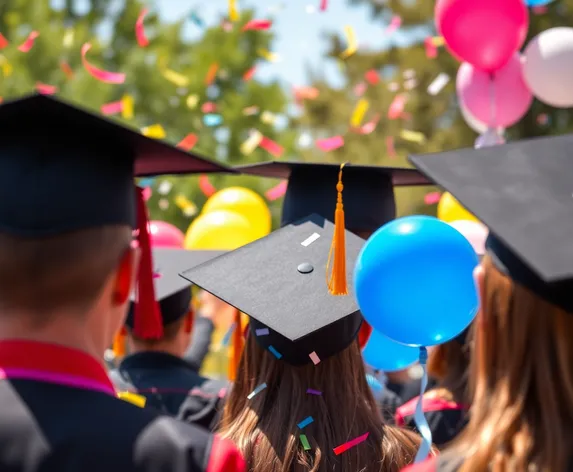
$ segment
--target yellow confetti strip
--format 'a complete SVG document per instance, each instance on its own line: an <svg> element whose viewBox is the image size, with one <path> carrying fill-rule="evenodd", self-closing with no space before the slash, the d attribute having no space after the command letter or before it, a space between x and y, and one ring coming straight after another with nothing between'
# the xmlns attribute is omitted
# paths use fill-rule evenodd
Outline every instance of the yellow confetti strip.
<svg viewBox="0 0 573 472"><path fill-rule="evenodd" d="M12 75L13 71L13 67L3 55L0 55L0 66L2 70L2 73L4 77L8 77Z"/></svg>
<svg viewBox="0 0 573 472"><path fill-rule="evenodd" d="M133 119L134 115L134 100L132 96L128 95L124 95L121 100L122 104L122 118L129 120Z"/></svg>
<svg viewBox="0 0 573 472"><path fill-rule="evenodd" d="M351 26L345 26L344 31L346 38L347 42L347 46L346 50L341 53L341 58L346 59L352 55L356 52L358 47L357 40L354 30Z"/></svg>
<svg viewBox="0 0 573 472"><path fill-rule="evenodd" d="M280 60L280 56L278 54L270 52L263 48L261 48L257 50L258 55L262 57L270 62L277 62Z"/></svg>
<svg viewBox="0 0 573 472"><path fill-rule="evenodd" d="M248 139L243 142L240 147L241 153L245 155L249 155L255 150L262 140L263 136L259 131L255 130L251 134Z"/></svg>
<svg viewBox="0 0 573 472"><path fill-rule="evenodd" d="M174 201L177 207L183 211L186 216L192 216L198 213L197 206L186 197L181 194L176 196Z"/></svg>
<svg viewBox="0 0 573 472"><path fill-rule="evenodd" d="M141 131L144 136L157 139L163 139L166 137L166 133L164 129L161 125L157 124L142 128Z"/></svg>
<svg viewBox="0 0 573 472"><path fill-rule="evenodd" d="M274 124L276 120L276 116L272 113L268 111L264 111L261 115L261 117L260 118L263 123L268 124Z"/></svg>
<svg viewBox="0 0 573 472"><path fill-rule="evenodd" d="M63 39L63 46L68 49L72 47L74 42L74 36L75 34L73 29L69 28L68 28L65 33Z"/></svg>
<svg viewBox="0 0 573 472"><path fill-rule="evenodd" d="M191 95L189 95L186 100L186 104L188 108L192 109L196 108L198 104L199 98L197 95L193 94Z"/></svg>
<svg viewBox="0 0 573 472"><path fill-rule="evenodd" d="M229 0L229 19L233 22L235 22L239 20L239 14L237 9L236 0Z"/></svg>
<svg viewBox="0 0 573 472"><path fill-rule="evenodd" d="M369 102L365 99L360 99L355 108L351 117L351 126L355 127L359 127L369 107Z"/></svg>
<svg viewBox="0 0 573 472"><path fill-rule="evenodd" d="M177 72L170 69L164 69L162 72L163 77L175 85L179 87L185 87L189 84L189 79L185 76Z"/></svg>
<svg viewBox="0 0 573 472"><path fill-rule="evenodd" d="M445 43L445 42L444 38L440 36L435 36L437 37L432 37L432 42L435 47L439 47L444 45Z"/></svg>
<svg viewBox="0 0 573 472"><path fill-rule="evenodd" d="M144 396L140 395L130 392L121 392L117 393L118 398L125 401L133 404L141 408L144 408L146 403L146 399Z"/></svg>
<svg viewBox="0 0 573 472"><path fill-rule="evenodd" d="M426 140L426 138L424 134L420 132L408 130L401 130L400 135L401 138L407 141L414 142L419 144L423 144Z"/></svg>

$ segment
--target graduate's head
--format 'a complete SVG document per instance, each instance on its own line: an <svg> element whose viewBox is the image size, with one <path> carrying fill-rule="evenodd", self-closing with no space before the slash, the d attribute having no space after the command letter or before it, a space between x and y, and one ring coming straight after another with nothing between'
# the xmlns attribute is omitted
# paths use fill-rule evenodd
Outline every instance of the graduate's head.
<svg viewBox="0 0 573 472"><path fill-rule="evenodd" d="M413 163L453 195L489 228L485 255L474 273L480 297L480 308L474 324L474 336L470 365L470 384L473 400L469 423L452 453L463 453L467 458L460 471L486 470L492 467L498 470L566 470L570 462L573 414L573 252L571 242L573 231L573 204L571 197L573 135L516 142L494 147L415 157Z"/></svg>

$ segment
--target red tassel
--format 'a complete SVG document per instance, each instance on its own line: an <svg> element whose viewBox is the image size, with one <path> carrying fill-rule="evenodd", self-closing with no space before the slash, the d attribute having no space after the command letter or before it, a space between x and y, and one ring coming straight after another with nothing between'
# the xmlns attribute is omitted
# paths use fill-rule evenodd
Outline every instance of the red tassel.
<svg viewBox="0 0 573 472"><path fill-rule="evenodd" d="M148 231L148 216L142 189L136 187L137 209L138 239L139 246L141 253L141 258L137 280L137 299L135 307L134 320L134 334L141 339L160 339L163 335L163 328L161 315L159 305L155 297L155 292L153 278L153 262L150 241L150 237Z"/></svg>
<svg viewBox="0 0 573 472"><path fill-rule="evenodd" d="M372 327L364 320L360 328L358 335L359 345L361 349L363 349L368 341L370 336L372 332Z"/></svg>
<svg viewBox="0 0 573 472"><path fill-rule="evenodd" d="M185 321L184 329L186 334L190 334L192 331L194 319L194 312L191 308L186 316Z"/></svg>

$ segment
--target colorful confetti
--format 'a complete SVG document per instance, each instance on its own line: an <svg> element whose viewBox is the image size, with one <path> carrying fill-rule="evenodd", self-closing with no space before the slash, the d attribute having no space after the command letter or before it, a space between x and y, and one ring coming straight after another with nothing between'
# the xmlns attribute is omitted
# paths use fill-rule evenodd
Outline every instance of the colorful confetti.
<svg viewBox="0 0 573 472"><path fill-rule="evenodd" d="M425 37L424 43L425 53L427 58L436 58L438 53L437 47L435 45L431 37L427 37L426 39Z"/></svg>
<svg viewBox="0 0 573 472"><path fill-rule="evenodd" d="M313 363L315 365L319 364L321 361L319 357L315 351L314 351L309 354L309 357Z"/></svg>
<svg viewBox="0 0 573 472"><path fill-rule="evenodd" d="M248 400L251 400L253 398L262 391L266 389L267 388L267 384L266 383L262 383L253 390L247 397Z"/></svg>
<svg viewBox="0 0 573 472"><path fill-rule="evenodd" d="M398 16L393 16L385 32L386 35L390 35L392 34L399 29L402 23L402 19Z"/></svg>
<svg viewBox="0 0 573 472"><path fill-rule="evenodd" d="M27 38L18 48L19 51L25 53L29 52L32 48L34 46L35 40L40 34L40 33L36 31L32 31L28 36Z"/></svg>
<svg viewBox="0 0 573 472"><path fill-rule="evenodd" d="M98 68L94 66L89 63L86 57L87 53L91 48L91 43L85 43L81 49L81 56L84 67L91 76L100 81L105 83L116 84L121 84L125 82L126 74L107 71Z"/></svg>
<svg viewBox="0 0 573 472"><path fill-rule="evenodd" d="M0 50L1 50L7 47L9 44L8 40L0 33Z"/></svg>
<svg viewBox="0 0 573 472"><path fill-rule="evenodd" d="M367 86L364 82L359 82L354 88L354 94L358 97L360 97L366 92Z"/></svg>
<svg viewBox="0 0 573 472"><path fill-rule="evenodd" d="M267 328L258 328L260 329L256 329L256 336L262 336L269 335L269 329Z"/></svg>
<svg viewBox="0 0 573 472"><path fill-rule="evenodd" d="M260 118L263 123L271 125L275 124L277 117L275 114L268 111L264 111L261 115Z"/></svg>
<svg viewBox="0 0 573 472"><path fill-rule="evenodd" d="M265 193L265 197L270 201L274 201L284 196L288 185L288 181L284 180L275 186L270 189L266 192Z"/></svg>
<svg viewBox="0 0 573 472"><path fill-rule="evenodd" d="M142 134L147 137L157 139L163 139L166 137L166 133L163 127L159 124L155 124L150 126L142 128L141 131Z"/></svg>
<svg viewBox="0 0 573 472"><path fill-rule="evenodd" d="M239 15L236 4L236 0L229 0L228 7L229 15L229 19L233 22L235 22L239 20Z"/></svg>
<svg viewBox="0 0 573 472"><path fill-rule="evenodd" d="M360 436L337 447L333 449L335 455L339 455L345 452L351 448L365 441L368 437L369 436L369 432Z"/></svg>
<svg viewBox="0 0 573 472"><path fill-rule="evenodd" d="M64 35L62 43L64 48L68 49L72 47L74 43L75 33L75 31L71 28L67 28Z"/></svg>
<svg viewBox="0 0 573 472"><path fill-rule="evenodd" d="M392 158L396 157L396 152L394 142L394 138L391 136L387 136L385 140L386 147L386 151L389 157Z"/></svg>
<svg viewBox="0 0 573 472"><path fill-rule="evenodd" d="M36 89L40 94L47 95L51 95L57 93L58 89L57 87L39 82L37 82L36 85Z"/></svg>
<svg viewBox="0 0 573 472"><path fill-rule="evenodd" d="M302 434L299 437L300 440L304 450L310 450L311 448L311 447L307 438L306 435Z"/></svg>
<svg viewBox="0 0 573 472"><path fill-rule="evenodd" d="M146 403L146 396L140 395L130 392L120 392L116 394L118 398L141 408L144 408Z"/></svg>
<svg viewBox="0 0 573 472"><path fill-rule="evenodd" d="M254 67L252 67L246 71L243 75L243 79L244 81L248 81L251 80L256 70L256 68Z"/></svg>
<svg viewBox="0 0 573 472"><path fill-rule="evenodd" d="M326 11L328 7L328 0L321 0L320 5L320 11Z"/></svg>
<svg viewBox="0 0 573 472"><path fill-rule="evenodd" d="M341 59L346 59L351 56L357 51L358 47L357 39L353 28L348 25L344 27L344 31L346 38L347 43L347 47L341 54Z"/></svg>
<svg viewBox="0 0 573 472"><path fill-rule="evenodd" d="M193 23L200 28L204 28L205 26L205 24L201 17L195 12L193 12L190 14L190 18Z"/></svg>
<svg viewBox="0 0 573 472"><path fill-rule="evenodd" d="M369 103L366 99L362 99L358 101L358 102L352 114L350 122L351 126L355 127L359 127L369 107Z"/></svg>
<svg viewBox="0 0 573 472"><path fill-rule="evenodd" d="M213 127L220 125L223 121L223 119L221 115L215 114L207 114L203 116L203 121L206 126Z"/></svg>
<svg viewBox="0 0 573 472"><path fill-rule="evenodd" d="M428 85L427 90L428 94L434 96L438 94L449 82L450 78L447 74L442 72Z"/></svg>
<svg viewBox="0 0 573 472"><path fill-rule="evenodd" d="M219 67L218 63L215 63L211 64L208 70L207 74L205 78L205 85L207 85L208 86L212 84L216 77Z"/></svg>
<svg viewBox="0 0 573 472"><path fill-rule="evenodd" d="M407 141L412 142L419 144L422 144L426 142L426 138L424 134L420 132L409 130L401 130L400 135L401 138Z"/></svg>
<svg viewBox="0 0 573 472"><path fill-rule="evenodd" d="M281 359L282 358L282 354L280 354L271 344L269 347L268 345L268 349L277 359Z"/></svg>
<svg viewBox="0 0 573 472"><path fill-rule="evenodd" d="M196 134L190 133L181 140L177 145L178 148L186 151L190 151L196 144L198 140L198 138Z"/></svg>
<svg viewBox="0 0 573 472"><path fill-rule="evenodd" d="M186 100L186 104L188 108L193 109L196 107L199 101L199 97L195 94L192 94L188 96Z"/></svg>
<svg viewBox="0 0 573 472"><path fill-rule="evenodd" d="M369 122L368 122L359 128L355 130L357 133L365 135L372 133L375 130L380 119L380 114L376 114L374 118Z"/></svg>
<svg viewBox="0 0 573 472"><path fill-rule="evenodd" d="M71 80L74 76L74 73L72 69L68 63L64 61L61 61L60 63L60 67L62 71L63 71L67 78Z"/></svg>
<svg viewBox="0 0 573 472"><path fill-rule="evenodd" d="M308 394L320 396L322 395L322 392L314 389L308 388L306 392Z"/></svg>
<svg viewBox="0 0 573 472"><path fill-rule="evenodd" d="M268 152L276 158L280 158L284 152L284 148L280 145L274 141L267 137L263 136L259 144L259 148L260 147Z"/></svg>
<svg viewBox="0 0 573 472"><path fill-rule="evenodd" d="M388 119L394 120L400 117L403 113L406 101L406 95L401 94L395 96L388 110Z"/></svg>
<svg viewBox="0 0 573 472"><path fill-rule="evenodd" d="M380 79L380 77L377 71L373 69L371 69L365 73L365 80L371 85L375 85L379 83Z"/></svg>
<svg viewBox="0 0 573 472"><path fill-rule="evenodd" d="M270 29L272 25L272 21L268 20L259 20L253 19L255 20L250 20L248 23L243 26L242 31L255 30L266 30Z"/></svg>
<svg viewBox="0 0 573 472"><path fill-rule="evenodd" d="M425 195L424 198L424 202L426 205L430 205L437 204L439 201L441 197L441 193L436 191L437 192L431 192Z"/></svg>
<svg viewBox="0 0 573 472"><path fill-rule="evenodd" d="M305 427L314 422L314 420L312 416L308 416L296 425L300 429L306 428Z"/></svg>
<svg viewBox="0 0 573 472"><path fill-rule="evenodd" d="M197 214L198 210L196 205L192 202L184 195L181 194L176 196L174 202L177 207L181 209L185 216L191 217Z"/></svg>
<svg viewBox="0 0 573 472"><path fill-rule="evenodd" d="M100 110L102 114L107 116L121 113L123 109L123 103L120 99L120 101L112 102L104 104L100 107Z"/></svg>
<svg viewBox="0 0 573 472"><path fill-rule="evenodd" d="M217 190L210 181L208 175L203 174L199 178L199 187L202 193L207 197L209 197L213 195Z"/></svg>
<svg viewBox="0 0 573 472"><path fill-rule="evenodd" d="M250 135L240 146L240 150L242 154L246 155L250 155L259 145L263 139L263 135L257 130L253 130Z"/></svg>
<svg viewBox="0 0 573 472"><path fill-rule="evenodd" d="M165 69L161 71L164 78L178 87L185 87L189 84L189 79L185 76L177 72L170 69Z"/></svg>
<svg viewBox="0 0 573 472"><path fill-rule="evenodd" d="M211 102L205 102L201 107L201 111L204 113L212 113L216 111L217 110L217 106L215 103Z"/></svg>
<svg viewBox="0 0 573 472"><path fill-rule="evenodd" d="M149 45L149 41L145 34L144 25L144 19L148 12L148 8L144 8L139 15L136 22L135 27L135 33L137 42L140 47L145 47Z"/></svg>
<svg viewBox="0 0 573 472"><path fill-rule="evenodd" d="M133 119L134 115L134 100L132 96L130 95L124 95L121 100L123 107L121 112L122 114L122 118L128 120L129 120Z"/></svg>
<svg viewBox="0 0 573 472"><path fill-rule="evenodd" d="M335 150L343 146L344 144L344 138L341 136L335 136L330 138L318 140L316 142L316 146L323 151L327 152Z"/></svg>
<svg viewBox="0 0 573 472"><path fill-rule="evenodd" d="M280 56L277 54L271 52L263 48L261 48L257 50L258 55L270 62L277 62L280 60Z"/></svg>

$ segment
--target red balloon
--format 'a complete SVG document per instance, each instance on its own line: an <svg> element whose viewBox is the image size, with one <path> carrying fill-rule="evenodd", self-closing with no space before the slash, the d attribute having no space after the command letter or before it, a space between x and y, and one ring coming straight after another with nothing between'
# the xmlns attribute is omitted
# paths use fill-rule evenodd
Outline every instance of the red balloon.
<svg viewBox="0 0 573 472"><path fill-rule="evenodd" d="M183 249L185 237L184 233L172 224L162 221L151 221L149 224L149 229L152 248L164 247L173 248L178 248Z"/></svg>
<svg viewBox="0 0 573 472"><path fill-rule="evenodd" d="M435 8L435 15L436 27L444 39L448 49L458 60L467 62L479 69L489 72L495 71L507 63L516 51L520 49L526 38L528 27L528 11L524 0L437 0Z"/></svg>

